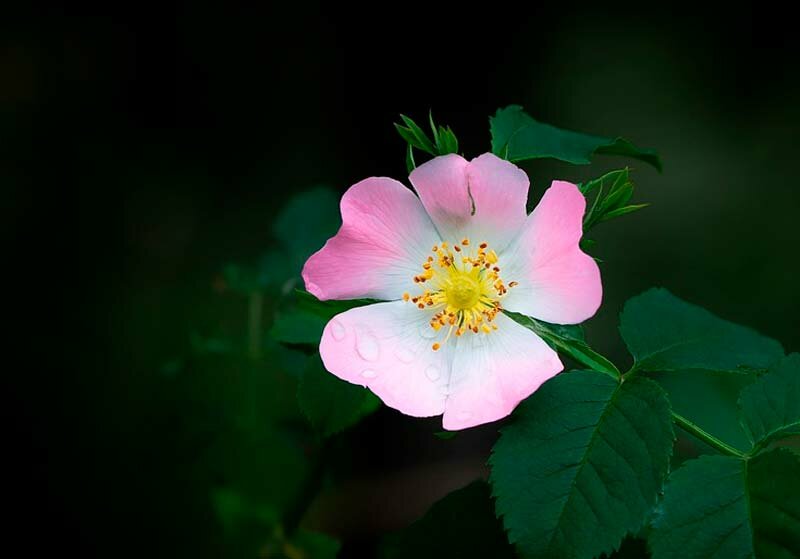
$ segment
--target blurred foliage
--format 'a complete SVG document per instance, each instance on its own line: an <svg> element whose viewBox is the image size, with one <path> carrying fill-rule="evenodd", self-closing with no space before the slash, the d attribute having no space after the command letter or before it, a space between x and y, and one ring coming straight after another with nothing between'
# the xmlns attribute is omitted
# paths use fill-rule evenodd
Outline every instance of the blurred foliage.
<svg viewBox="0 0 800 559"><path fill-rule="evenodd" d="M407 559L476 558L511 559L516 556L513 548L508 542L500 521L495 517L493 501L488 484L483 481L476 481L465 487L452 492L432 506L425 516L401 532L389 536L386 540L383 559Z"/></svg>
<svg viewBox="0 0 800 559"><path fill-rule="evenodd" d="M309 358L309 362L303 373L298 392L299 405L317 431L324 437L332 435L354 424L380 407L381 401L368 390L342 381L326 371L319 357L315 355Z"/></svg>

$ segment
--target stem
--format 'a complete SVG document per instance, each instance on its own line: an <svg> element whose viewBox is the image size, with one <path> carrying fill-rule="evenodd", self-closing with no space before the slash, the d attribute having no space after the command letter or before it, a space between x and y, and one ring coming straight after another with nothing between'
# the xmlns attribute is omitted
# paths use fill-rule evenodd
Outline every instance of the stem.
<svg viewBox="0 0 800 559"><path fill-rule="evenodd" d="M262 342L261 335L263 308L263 294L259 291L254 291L250 293L248 301L248 353L251 358L255 360L259 360L261 356L261 348Z"/></svg>
<svg viewBox="0 0 800 559"><path fill-rule="evenodd" d="M713 435L707 432L691 421L673 411L672 416L675 423L685 431L696 437L715 449L724 454L740 458L746 458L746 454L722 441Z"/></svg>

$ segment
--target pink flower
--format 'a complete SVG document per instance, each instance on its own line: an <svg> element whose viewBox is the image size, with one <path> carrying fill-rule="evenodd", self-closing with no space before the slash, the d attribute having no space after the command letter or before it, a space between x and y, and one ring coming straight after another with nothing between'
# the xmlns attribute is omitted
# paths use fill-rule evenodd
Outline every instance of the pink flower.
<svg viewBox="0 0 800 559"><path fill-rule="evenodd" d="M325 328L319 348L326 369L345 381L368 387L389 406L413 417L443 415L444 429L456 430L494 421L509 415L519 402L564 368L556 353L541 338L503 314L505 309L553 323L572 324L586 320L598 310L602 295L600 272L594 260L579 249L586 200L574 184L555 181L530 216L525 213L529 186L528 176L514 165L488 153L469 161L457 155L440 156L415 169L409 179L419 196L391 178L368 178L352 186L341 199L342 228L304 265L303 276L307 290L320 299L376 298L386 301L349 310L334 317Z"/></svg>

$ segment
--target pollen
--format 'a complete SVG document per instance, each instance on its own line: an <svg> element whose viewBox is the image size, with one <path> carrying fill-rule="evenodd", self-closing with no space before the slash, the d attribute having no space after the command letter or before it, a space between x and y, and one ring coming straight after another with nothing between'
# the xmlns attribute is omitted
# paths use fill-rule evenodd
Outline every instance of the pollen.
<svg viewBox="0 0 800 559"><path fill-rule="evenodd" d="M434 333L445 337L431 345L435 352L454 335L460 337L468 333L476 335L488 335L498 329L494 321L497 315L502 309L501 300L517 282L513 281L506 285L500 276L499 257L489 246L487 242L481 242L476 249L470 247L470 239L464 238L450 245L446 241L432 247L432 253L422 264L421 273L412 277L415 284L425 284L423 293L413 296L404 292L403 300L412 302L421 310L434 313L430 316L429 324Z"/></svg>

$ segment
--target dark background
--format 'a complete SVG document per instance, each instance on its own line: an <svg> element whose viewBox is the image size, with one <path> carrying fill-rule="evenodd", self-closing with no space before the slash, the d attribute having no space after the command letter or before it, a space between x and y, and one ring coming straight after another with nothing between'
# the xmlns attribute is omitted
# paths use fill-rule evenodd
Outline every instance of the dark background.
<svg viewBox="0 0 800 559"><path fill-rule="evenodd" d="M579 7L562 3L523 11L500 5L419 9L407 4L373 10L304 3L244 9L231 3L132 4L95 17L53 9L6 18L0 24L0 179L4 193L3 216L8 339L21 358L10 352L3 370L12 383L5 412L14 467L6 479L12 494L13 531L32 555L77 550L91 556L218 556L213 516L185 478L177 413L158 391L160 368L186 346L188 333L211 313L214 280L226 262L254 260L270 242L270 221L290 195L321 183L340 190L369 175L405 177L404 145L391 126L401 112L423 120L430 107L439 121L453 127L468 158L489 150L488 118L498 107L518 102L539 120L590 133L624 136L663 155L664 174L635 164L636 199L653 207L598 229L596 255L603 259L605 304L587 329L594 346L625 364L626 357L616 333L616 318L625 299L655 285L780 340L788 351L800 351L797 162L800 79L797 69L798 42L794 19L765 7L734 5L718 8L662 6L655 17L614 5ZM399 430L404 421L383 409L366 429L364 456L372 456L368 472L380 472L401 453L401 468L421 460L434 464L451 459L450 450L421 450L412 436L397 449L380 434ZM540 161L525 165L538 196L553 177L579 181L625 163L601 157L589 168ZM487 446L480 434L455 446L458 457L484 456Z"/></svg>

